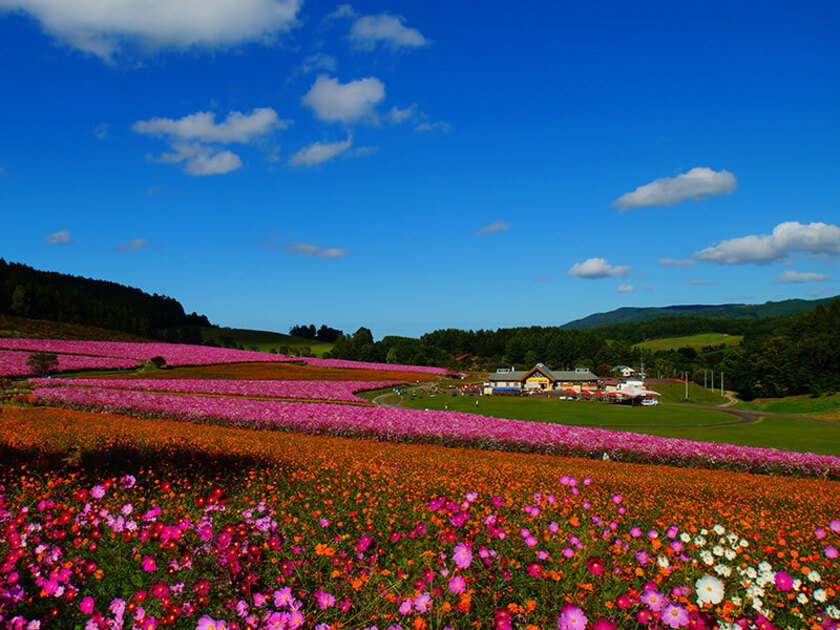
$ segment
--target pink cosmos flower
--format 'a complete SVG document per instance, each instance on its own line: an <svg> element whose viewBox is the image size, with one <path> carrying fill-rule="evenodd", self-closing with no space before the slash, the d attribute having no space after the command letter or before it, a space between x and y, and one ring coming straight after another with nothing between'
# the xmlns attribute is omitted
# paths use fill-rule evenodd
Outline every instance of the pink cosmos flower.
<svg viewBox="0 0 840 630"><path fill-rule="evenodd" d="M650 607L650 609L656 612L660 611L665 602L664 596L655 589L653 588L646 588L641 597L641 603L645 604Z"/></svg>
<svg viewBox="0 0 840 630"><path fill-rule="evenodd" d="M432 604L432 600L431 596L429 592L424 592L414 600L414 606L415 610L420 613L424 613L431 609Z"/></svg>
<svg viewBox="0 0 840 630"><path fill-rule="evenodd" d="M399 607L399 612L403 615L407 615L411 613L413 609L413 607L411 599L405 599Z"/></svg>
<svg viewBox="0 0 840 630"><path fill-rule="evenodd" d="M458 568L465 569L470 566L472 559L472 554L469 546L463 543L459 543L454 549L453 560Z"/></svg>
<svg viewBox="0 0 840 630"><path fill-rule="evenodd" d="M144 570L148 572L155 571L157 567L155 561L152 557L147 555L143 557L141 562L141 566Z"/></svg>
<svg viewBox="0 0 840 630"><path fill-rule="evenodd" d="M91 496L96 499L102 498L105 494L105 490L104 486L100 485L95 485L91 490Z"/></svg>
<svg viewBox="0 0 840 630"><path fill-rule="evenodd" d="M592 630L617 630L616 624L611 621L604 618L599 618L592 626Z"/></svg>
<svg viewBox="0 0 840 630"><path fill-rule="evenodd" d="M332 595L324 591L319 589L315 594L319 608L324 609L334 606L335 602L335 597Z"/></svg>
<svg viewBox="0 0 840 630"><path fill-rule="evenodd" d="M224 630L226 626L225 622L221 620L216 620L208 615L203 615L198 621L196 628L196 630Z"/></svg>
<svg viewBox="0 0 840 630"><path fill-rule="evenodd" d="M559 630L585 630L587 622L587 619L582 610L574 606L565 606L557 621Z"/></svg>
<svg viewBox="0 0 840 630"><path fill-rule="evenodd" d="M292 592L290 587L284 587L284 588L277 590L273 592L275 606L279 608L285 607L291 604L293 600Z"/></svg>
<svg viewBox="0 0 840 630"><path fill-rule="evenodd" d="M674 629L688 625L689 620L689 616L686 610L679 606L672 603L668 603L662 612L662 622Z"/></svg>
<svg viewBox="0 0 840 630"><path fill-rule="evenodd" d="M89 596L85 596L82 600L80 604L80 608L82 612L86 614L90 614L93 612L95 603L93 598Z"/></svg>
<svg viewBox="0 0 840 630"><path fill-rule="evenodd" d="M838 550L833 546L830 545L825 548L824 552L826 557L833 559L836 559L838 556Z"/></svg>
<svg viewBox="0 0 840 630"><path fill-rule="evenodd" d="M464 579L460 576L454 576L449 582L449 588L451 592L458 594L463 593L465 589L466 584Z"/></svg>
<svg viewBox="0 0 840 630"><path fill-rule="evenodd" d="M830 529L835 532L840 532L840 520L832 520L829 524Z"/></svg>

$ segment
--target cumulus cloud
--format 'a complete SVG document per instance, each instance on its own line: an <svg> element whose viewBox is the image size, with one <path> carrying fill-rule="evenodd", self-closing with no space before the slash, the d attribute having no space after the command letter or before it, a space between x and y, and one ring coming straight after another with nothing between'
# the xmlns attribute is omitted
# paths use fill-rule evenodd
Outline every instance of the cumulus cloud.
<svg viewBox="0 0 840 630"><path fill-rule="evenodd" d="M616 292L623 293L627 293L635 291L635 286L631 284L622 284L617 287Z"/></svg>
<svg viewBox="0 0 840 630"><path fill-rule="evenodd" d="M109 132L110 123L100 123L94 130L94 134L96 138L100 140L104 140L108 138Z"/></svg>
<svg viewBox="0 0 840 630"><path fill-rule="evenodd" d="M51 244L64 245L69 245L73 243L71 234L69 230L63 230L51 234L45 238L47 243Z"/></svg>
<svg viewBox="0 0 840 630"><path fill-rule="evenodd" d="M241 158L235 153L211 145L248 144L289 126L290 121L280 119L273 108L255 108L249 115L236 111L230 112L225 120L217 123L213 112L199 112L185 116L179 119L159 118L136 122L132 128L137 133L166 139L172 150L157 157L149 157L154 161L173 164L184 162L184 171L192 175L215 175L229 173L242 167Z"/></svg>
<svg viewBox="0 0 840 630"><path fill-rule="evenodd" d="M619 197L613 204L622 211L636 208L658 206L672 206L689 199L699 202L708 196L730 194L736 189L737 181L733 174L725 170L717 171L704 167L696 167L686 173L673 177L660 178L653 181Z"/></svg>
<svg viewBox="0 0 840 630"><path fill-rule="evenodd" d="M717 281L695 280L685 281L685 286L711 286L721 284Z"/></svg>
<svg viewBox="0 0 840 630"><path fill-rule="evenodd" d="M383 13L376 15L359 17L353 23L348 37L354 46L361 50L372 50L381 45L393 51L418 48L428 46L431 42L422 35L419 30L405 26L405 17Z"/></svg>
<svg viewBox="0 0 840 630"><path fill-rule="evenodd" d="M776 278L776 282L780 284L796 283L819 282L831 280L829 276L820 273L798 272L791 270L789 270L782 273Z"/></svg>
<svg viewBox="0 0 840 630"><path fill-rule="evenodd" d="M425 37L416 29L405 26L405 17L384 13L375 15L363 16L354 10L350 4L341 4L324 19L328 22L343 19L353 20L348 38L354 47L360 50L373 50L379 46L387 48L394 52L404 49L413 49L428 46L432 42Z"/></svg>
<svg viewBox="0 0 840 630"><path fill-rule="evenodd" d="M317 142L301 149L290 158L289 164L293 166L313 167L333 159L340 154L348 150L352 144L352 137L348 137L346 141L331 143L321 143Z"/></svg>
<svg viewBox="0 0 840 630"><path fill-rule="evenodd" d="M115 250L119 252L137 251L148 247L149 243L147 239L143 238L136 238L126 243L116 246Z"/></svg>
<svg viewBox="0 0 840 630"><path fill-rule="evenodd" d="M610 277L615 277L626 276L632 271L632 267L628 266L611 266L604 258L597 257L588 259L582 263L577 263L572 266L566 274L570 276L591 279L598 279Z"/></svg>
<svg viewBox="0 0 840 630"><path fill-rule="evenodd" d="M271 108L255 108L249 115L236 111L230 112L224 121L216 123L214 112L199 112L185 116L179 119L159 118L136 122L132 128L135 132L158 137L169 137L184 141L195 141L226 144L235 143L247 143L257 137L267 135L278 129L286 129L291 121L280 120L275 110Z"/></svg>
<svg viewBox="0 0 840 630"><path fill-rule="evenodd" d="M696 264L694 260L688 259L683 259L679 260L670 258L660 258L657 262L661 265L667 266L682 267L692 267Z"/></svg>
<svg viewBox="0 0 840 630"><path fill-rule="evenodd" d="M336 72L337 68L337 61L333 56L320 52L307 56L302 63L299 69L302 73L306 74L317 71Z"/></svg>
<svg viewBox="0 0 840 630"><path fill-rule="evenodd" d="M312 256L322 258L333 259L345 257L349 254L349 250L338 248L325 248L309 242L291 242L281 248L288 253L293 255Z"/></svg>
<svg viewBox="0 0 840 630"><path fill-rule="evenodd" d="M840 255L840 227L820 222L804 224L794 221L778 224L770 235L751 235L723 241L718 245L701 250L693 255L694 259L720 264L765 264L785 260L791 253L803 253L815 256L826 255Z"/></svg>
<svg viewBox="0 0 840 630"><path fill-rule="evenodd" d="M400 124L405 121L416 118L418 115L418 105L415 103L403 109L400 109L395 106L387 113L386 118L390 124Z"/></svg>
<svg viewBox="0 0 840 630"><path fill-rule="evenodd" d="M509 229L510 225L506 222L501 221L497 221L493 223L483 227L477 231L477 235L483 235L501 231L505 231Z"/></svg>
<svg viewBox="0 0 840 630"><path fill-rule="evenodd" d="M375 106L385 98L385 86L380 80L372 77L357 80L342 84L336 79L321 74L301 101L312 109L318 119L330 122L338 121L350 124L364 118L376 119Z"/></svg>
<svg viewBox="0 0 840 630"><path fill-rule="evenodd" d="M142 0L71 0L0 0L0 10L17 10L27 13L39 21L44 30L73 47L111 61L127 46L146 53L164 48L223 47L250 41L269 41L278 34L295 26L302 0Z"/></svg>

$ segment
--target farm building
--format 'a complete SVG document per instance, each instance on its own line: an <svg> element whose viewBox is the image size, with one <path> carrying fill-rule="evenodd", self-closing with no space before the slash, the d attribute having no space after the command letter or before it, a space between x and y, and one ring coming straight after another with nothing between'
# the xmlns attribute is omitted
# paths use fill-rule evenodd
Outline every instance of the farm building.
<svg viewBox="0 0 840 630"><path fill-rule="evenodd" d="M611 372L616 373L625 378L629 378L636 375L636 370L631 367L623 365L619 365L612 368Z"/></svg>
<svg viewBox="0 0 840 630"><path fill-rule="evenodd" d="M501 393L508 392L566 390L572 390L577 392L598 390L599 378L587 368L577 368L571 371L550 370L544 365L540 363L529 370L518 370L502 368L493 373L484 383L483 390L485 394Z"/></svg>

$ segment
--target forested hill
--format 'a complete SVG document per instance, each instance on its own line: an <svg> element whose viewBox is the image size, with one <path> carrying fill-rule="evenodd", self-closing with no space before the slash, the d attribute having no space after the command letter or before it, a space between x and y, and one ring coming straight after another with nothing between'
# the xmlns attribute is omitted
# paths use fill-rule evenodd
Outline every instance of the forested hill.
<svg viewBox="0 0 840 630"><path fill-rule="evenodd" d="M23 264L7 262L0 257L0 314L94 326L130 333L144 337L184 342L202 342L197 327L211 325L205 315L186 314L183 307L176 299L156 294L151 295L139 289L112 282L38 270Z"/></svg>
<svg viewBox="0 0 840 630"><path fill-rule="evenodd" d="M607 312L594 314L564 324L562 328L585 330L620 324L650 321L661 318L682 317L726 319L760 319L811 311L819 305L828 306L836 297L813 300L792 299L775 302L770 301L759 305L737 304L707 305L682 305L662 307L625 307Z"/></svg>

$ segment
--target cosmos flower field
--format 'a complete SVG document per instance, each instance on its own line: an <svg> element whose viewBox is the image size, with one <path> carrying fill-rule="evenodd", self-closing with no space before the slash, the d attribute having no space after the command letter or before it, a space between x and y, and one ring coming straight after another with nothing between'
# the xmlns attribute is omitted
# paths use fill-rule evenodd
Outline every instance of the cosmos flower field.
<svg viewBox="0 0 840 630"><path fill-rule="evenodd" d="M607 630L615 628L840 629L840 482L832 478L836 459L715 445L697 446L691 458L665 456L687 446L672 440L645 442L644 437L583 429L563 438L563 427L447 413L227 397L289 392L349 392L368 382L349 378L341 382L252 382L111 380L109 385L90 380L34 390L39 404L0 408L0 627L31 630L39 628L130 629L442 629ZM611 443L615 453L654 447L653 456L630 463L590 458ZM584 459L558 447L565 439L589 448Z"/></svg>

